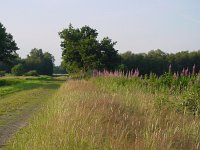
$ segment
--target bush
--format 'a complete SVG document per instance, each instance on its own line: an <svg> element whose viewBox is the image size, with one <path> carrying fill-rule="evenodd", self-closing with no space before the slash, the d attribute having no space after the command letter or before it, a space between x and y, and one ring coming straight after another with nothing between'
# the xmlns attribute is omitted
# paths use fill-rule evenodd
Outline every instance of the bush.
<svg viewBox="0 0 200 150"><path fill-rule="evenodd" d="M195 87L197 88L194 88L183 95L183 102L182 104L184 108L190 112L191 112L196 115L198 115L196 114L200 115L200 89L199 87Z"/></svg>
<svg viewBox="0 0 200 150"><path fill-rule="evenodd" d="M32 70L26 73L25 72L25 76L39 76L38 72L36 70Z"/></svg>
<svg viewBox="0 0 200 150"><path fill-rule="evenodd" d="M1 80L0 78L0 86L2 86L6 85L6 80Z"/></svg>
<svg viewBox="0 0 200 150"><path fill-rule="evenodd" d="M12 74L18 76L20 76L24 74L24 68L22 64L17 64L19 65L15 65L11 70Z"/></svg>
<svg viewBox="0 0 200 150"><path fill-rule="evenodd" d="M0 71L0 77L6 76L5 75L6 72L5 71Z"/></svg>

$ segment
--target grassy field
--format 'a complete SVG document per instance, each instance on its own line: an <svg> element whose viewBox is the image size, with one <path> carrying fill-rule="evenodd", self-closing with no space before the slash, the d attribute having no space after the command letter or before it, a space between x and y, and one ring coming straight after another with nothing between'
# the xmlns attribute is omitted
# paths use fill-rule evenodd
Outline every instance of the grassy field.
<svg viewBox="0 0 200 150"><path fill-rule="evenodd" d="M0 81L1 84L0 89L0 147L6 142L17 129L22 127L26 124L27 120L35 111L39 109L41 105L46 103L47 101L54 93L59 87L63 81L56 80L50 77L46 77L44 76L42 77L36 77L28 78L22 77L24 78L9 77L1 78Z"/></svg>
<svg viewBox="0 0 200 150"><path fill-rule="evenodd" d="M14 149L18 150L27 149L32 149L41 150L46 149L50 150L59 149L59 150L74 149L135 149L141 150L142 149L200 149L200 120L198 115L199 111L193 106L199 106L198 102L200 101L199 96L199 80L195 78L195 83L182 87L174 89L163 86L158 86L155 81L151 83L152 78L145 80L141 80L138 78L128 79L120 77L113 77L103 78L99 77L88 80L71 80L63 84L53 97L46 104L39 113L32 118L28 126L19 131L9 142L5 149ZM193 103L189 103L191 98Z"/></svg>
<svg viewBox="0 0 200 150"><path fill-rule="evenodd" d="M10 76L6 77L0 78L0 98L6 95L21 91L26 90L27 90L39 87L44 83L47 81L53 80L52 79L52 78L47 76L35 77L15 77Z"/></svg>

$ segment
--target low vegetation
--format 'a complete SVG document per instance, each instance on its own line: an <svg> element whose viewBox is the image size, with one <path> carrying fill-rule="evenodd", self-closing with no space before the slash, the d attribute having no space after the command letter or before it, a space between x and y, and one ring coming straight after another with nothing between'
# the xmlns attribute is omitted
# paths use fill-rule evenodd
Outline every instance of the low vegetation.
<svg viewBox="0 0 200 150"><path fill-rule="evenodd" d="M36 78L31 77L27 78L23 77L19 78L13 77L5 77L4 79L0 79L0 84L1 82L0 89L0 150L3 146L4 148L5 143L9 140L17 130L25 126L29 117L31 117L35 112L39 111L40 107L46 103L49 99L56 91L59 87L62 82L54 79L49 80L47 77L40 77Z"/></svg>
<svg viewBox="0 0 200 150"><path fill-rule="evenodd" d="M32 70L26 73L25 72L25 76L39 76L38 72L36 70Z"/></svg>
<svg viewBox="0 0 200 150"><path fill-rule="evenodd" d="M11 71L12 74L16 76L22 76L23 75L25 71L22 64L17 64L19 65L14 66Z"/></svg>
<svg viewBox="0 0 200 150"><path fill-rule="evenodd" d="M40 114L36 115L30 122L28 126L17 133L15 137L7 145L6 149L30 149L33 147L36 149L200 149L200 129L199 106L200 97L199 92L199 76L191 77L180 77L180 79L169 79L170 75L165 75L159 79L152 75L143 79L136 77L107 76L101 77L97 77L87 80L71 80L65 83L43 109ZM180 84L187 79L187 84ZM177 86L174 90L175 81L177 81ZM167 84L173 81L173 84Z"/></svg>
<svg viewBox="0 0 200 150"><path fill-rule="evenodd" d="M24 77L6 76L7 77L0 78L0 100L1 98L1 97L6 95L21 91L26 90L27 90L39 87L50 82L56 81L57 82L63 82L63 80L66 80L66 77L62 76L59 78L56 77L56 78L48 76L43 76L33 77L35 76L28 77Z"/></svg>
<svg viewBox="0 0 200 150"><path fill-rule="evenodd" d="M5 76L6 72L5 71L1 71L0 69L0 77L1 77Z"/></svg>

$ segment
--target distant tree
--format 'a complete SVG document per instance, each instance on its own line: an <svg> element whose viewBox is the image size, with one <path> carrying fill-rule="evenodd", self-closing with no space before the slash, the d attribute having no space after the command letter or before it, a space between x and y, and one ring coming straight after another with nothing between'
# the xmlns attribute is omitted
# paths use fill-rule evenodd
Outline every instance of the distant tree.
<svg viewBox="0 0 200 150"><path fill-rule="evenodd" d="M8 73L12 72L11 71L11 68L16 65L19 64L24 64L24 60L19 57L20 56L16 54L15 57L14 59L13 57L13 59L9 61L9 63L1 61L0 62L0 70L3 70L7 72Z"/></svg>
<svg viewBox="0 0 200 150"><path fill-rule="evenodd" d="M33 48L28 56L27 54L27 58L25 60L26 71L35 70L37 70L39 74L42 74L42 71L44 66L42 66L42 61L44 58L43 59L43 54L42 49L38 49L34 48L34 50Z"/></svg>
<svg viewBox="0 0 200 150"><path fill-rule="evenodd" d="M148 73L152 72L158 74L156 75L160 75L167 71L168 70L169 62L168 64L167 54L162 51L159 49L155 50L153 50L149 51L147 55L146 56L147 62L150 62L146 65L148 65L148 68L150 72L148 72Z"/></svg>
<svg viewBox="0 0 200 150"><path fill-rule="evenodd" d="M58 66L54 66L53 72L55 73L53 74L67 74L67 72L65 68L63 67L62 66L62 65Z"/></svg>
<svg viewBox="0 0 200 150"><path fill-rule="evenodd" d="M0 61L3 62L9 63L12 59L16 58L16 52L19 48L18 49L17 45L13 39L13 36L9 33L6 32L6 28L1 24L3 23L0 23Z"/></svg>
<svg viewBox="0 0 200 150"><path fill-rule="evenodd" d="M25 71L24 70L24 66L21 64L19 64L13 67L11 72L12 72L13 75L19 76L23 75Z"/></svg>
<svg viewBox="0 0 200 150"><path fill-rule="evenodd" d="M200 69L200 50L192 52L184 51L183 51L173 54L164 53L164 52L158 49L159 50L154 50L150 51L146 54L140 53L142 54L135 54L129 51L122 54L121 55L121 62L125 67L125 71L128 70L133 70L137 68L140 70L140 74L149 74L152 72L158 74L156 75L160 75L164 73L169 71L169 67L171 64L171 70L174 72L178 72L180 73L183 69L184 68L188 68L191 73L194 65L195 65L195 72L198 72Z"/></svg>
<svg viewBox="0 0 200 150"><path fill-rule="evenodd" d="M39 74L44 75L52 75L53 73L54 58L51 54L47 52L43 53L42 49L38 49L34 48L35 49L32 49L30 53L25 60L25 65L26 71L36 70Z"/></svg>
<svg viewBox="0 0 200 150"><path fill-rule="evenodd" d="M70 24L68 28L59 33L61 40L62 38L61 46L63 50L62 55L63 63L67 70L71 72L76 72L83 71L83 72L94 69L102 70L103 69L114 70L119 62L119 57L117 52L118 51L114 49L115 42L112 42L109 38L105 38L100 42L97 40L98 34L96 30L89 27L90 26L85 26L79 29L79 28L76 29Z"/></svg>
<svg viewBox="0 0 200 150"><path fill-rule="evenodd" d="M46 75L52 75L53 73L54 62L55 60L52 54L51 54L47 52L45 52L44 55L43 65L44 67L43 73Z"/></svg>
<svg viewBox="0 0 200 150"><path fill-rule="evenodd" d="M2 70L8 72L12 69L11 68L8 64L6 64L0 61L0 70Z"/></svg>

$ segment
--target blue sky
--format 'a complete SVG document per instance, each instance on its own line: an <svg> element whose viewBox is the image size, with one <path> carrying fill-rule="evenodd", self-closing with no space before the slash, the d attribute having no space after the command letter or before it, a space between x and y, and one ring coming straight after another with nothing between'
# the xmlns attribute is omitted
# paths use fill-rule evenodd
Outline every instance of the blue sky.
<svg viewBox="0 0 200 150"><path fill-rule="evenodd" d="M100 39L106 36L108 36L115 41L117 41L116 49L121 53L129 50L135 53L143 52L147 52L150 50L159 48L164 51L169 53L184 50L191 50L191 51L200 49L200 0L118 0L15 0L5 0L0 2L0 21L14 37L20 49L19 53L21 57L26 57L32 48L40 48L53 54L56 59L56 64L59 64L61 60L61 55L60 40L58 34L58 32L67 27L71 22L74 27L79 27L87 25L98 30Z"/></svg>

